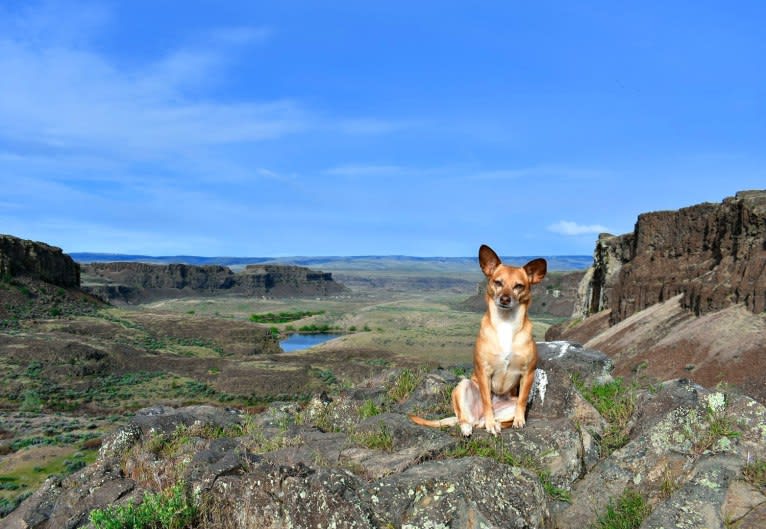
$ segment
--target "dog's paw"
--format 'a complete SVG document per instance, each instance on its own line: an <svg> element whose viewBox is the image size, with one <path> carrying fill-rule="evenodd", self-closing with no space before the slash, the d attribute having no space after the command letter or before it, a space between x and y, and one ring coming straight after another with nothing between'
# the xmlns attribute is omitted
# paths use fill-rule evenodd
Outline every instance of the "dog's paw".
<svg viewBox="0 0 766 529"><path fill-rule="evenodd" d="M522 416L515 416L512 425L513 428L523 428L525 425L525 419L524 415L520 415Z"/></svg>
<svg viewBox="0 0 766 529"><path fill-rule="evenodd" d="M487 432L494 436L500 434L501 430L501 423L498 421L494 421L494 419L491 423L487 423L486 430L487 428Z"/></svg>
<svg viewBox="0 0 766 529"><path fill-rule="evenodd" d="M463 436L468 437L472 435L472 431L473 427L471 424L466 422L467 423L460 423L460 428Z"/></svg>

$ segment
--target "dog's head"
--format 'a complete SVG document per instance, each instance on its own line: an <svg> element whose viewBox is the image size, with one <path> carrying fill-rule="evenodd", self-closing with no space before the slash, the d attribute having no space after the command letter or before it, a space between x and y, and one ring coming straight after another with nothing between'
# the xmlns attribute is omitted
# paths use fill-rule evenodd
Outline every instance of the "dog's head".
<svg viewBox="0 0 766 529"><path fill-rule="evenodd" d="M497 254L488 245L482 245L479 251L479 261L482 271L488 279L487 294L500 310L513 310L519 305L527 305L531 299L531 286L541 281L545 276L547 269L547 262L541 258L532 260L522 267L515 267L502 264Z"/></svg>

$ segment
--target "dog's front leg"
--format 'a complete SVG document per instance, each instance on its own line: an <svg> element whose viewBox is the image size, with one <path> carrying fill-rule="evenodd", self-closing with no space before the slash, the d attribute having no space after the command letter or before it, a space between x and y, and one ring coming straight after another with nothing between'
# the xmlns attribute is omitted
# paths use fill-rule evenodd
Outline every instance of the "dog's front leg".
<svg viewBox="0 0 766 529"><path fill-rule="evenodd" d="M486 429L490 434L495 435L499 434L501 430L501 424L495 420L491 390L491 375L484 374L484 370L481 370L477 375L475 379L478 385L481 399L484 417L484 424Z"/></svg>
<svg viewBox="0 0 766 529"><path fill-rule="evenodd" d="M534 377L536 369L533 365L522 377L520 383L518 400L515 412L513 423L513 428L521 428L525 426L525 413L529 395L534 381Z"/></svg>

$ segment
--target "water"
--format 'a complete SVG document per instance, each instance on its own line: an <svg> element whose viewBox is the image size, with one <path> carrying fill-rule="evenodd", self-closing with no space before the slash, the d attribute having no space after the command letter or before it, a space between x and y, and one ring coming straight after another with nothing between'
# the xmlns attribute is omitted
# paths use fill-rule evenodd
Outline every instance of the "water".
<svg viewBox="0 0 766 529"><path fill-rule="evenodd" d="M286 352L291 352L306 349L311 347L339 337L341 335L335 334L320 333L314 334L301 334L295 333L280 341L281 348Z"/></svg>

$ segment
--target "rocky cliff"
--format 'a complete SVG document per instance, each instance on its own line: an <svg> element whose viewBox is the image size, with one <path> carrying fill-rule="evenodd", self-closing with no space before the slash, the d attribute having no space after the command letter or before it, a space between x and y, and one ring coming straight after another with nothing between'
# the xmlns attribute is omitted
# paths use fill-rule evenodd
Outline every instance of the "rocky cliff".
<svg viewBox="0 0 766 529"><path fill-rule="evenodd" d="M585 317L605 309L611 310L610 323L614 324L654 304L682 294L681 305L699 315L709 313L740 303L756 315L766 310L766 191L742 191L718 204L707 203L672 211L654 212L640 215L633 232L617 237L602 235L596 245L593 266L582 288L582 299L576 309L575 317Z"/></svg>
<svg viewBox="0 0 766 529"><path fill-rule="evenodd" d="M439 430L413 425L405 414L449 415L449 392L458 380L453 372L442 369L419 376L407 371L385 372L359 386L329 396L319 395L307 404L277 403L250 415L235 410L204 406L179 408L155 407L139 411L131 422L104 439L97 461L66 478L51 478L3 521L3 528L84 528L90 515L105 520L127 519L141 501L150 506L148 516L158 517L170 508L194 528L431 528L504 527L577 529L596 526L610 508L624 527L763 528L766 521L766 486L762 468L766 463L766 408L748 397L709 390L685 380L669 380L646 391L627 387L610 378L611 363L605 355L564 342L540 344L539 372L526 428L505 430L496 439L479 430L467 441L455 428ZM608 407L596 397L609 395ZM634 526L619 516L639 520Z"/></svg>
<svg viewBox="0 0 766 529"><path fill-rule="evenodd" d="M42 243L25 240L9 235L0 235L0 276L9 278L23 276L34 278L61 287L78 287L80 283L80 266L59 248Z"/></svg>
<svg viewBox="0 0 766 529"><path fill-rule="evenodd" d="M249 265L241 272L235 273L229 267L210 265L201 266L181 264L159 265L131 262L95 263L83 265L83 289L108 301L138 303L165 297L204 296L223 294L234 294L252 296L288 297L297 296L324 296L342 293L346 288L333 280L331 273L320 272L297 266L263 265Z"/></svg>
<svg viewBox="0 0 766 529"><path fill-rule="evenodd" d="M734 385L762 402L766 402L766 387L763 383L766 361L764 336L766 325L766 191L745 191L718 204L702 204L674 211L641 214L632 233L620 236L601 235L596 245L593 265L581 283L573 322L549 328L545 338L573 340L611 355L619 376L649 376L661 380L668 377L689 377L701 384L711 386L724 382Z"/></svg>

